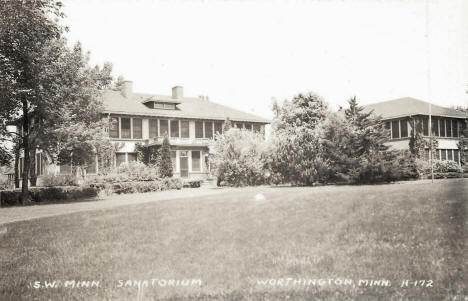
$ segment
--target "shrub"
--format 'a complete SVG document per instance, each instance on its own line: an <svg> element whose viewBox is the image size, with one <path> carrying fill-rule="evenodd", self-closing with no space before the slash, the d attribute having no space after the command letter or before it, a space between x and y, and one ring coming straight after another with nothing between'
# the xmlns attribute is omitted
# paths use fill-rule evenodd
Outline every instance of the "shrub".
<svg viewBox="0 0 468 301"><path fill-rule="evenodd" d="M202 180L184 180L183 183L183 187L197 188L201 186L201 184Z"/></svg>
<svg viewBox="0 0 468 301"><path fill-rule="evenodd" d="M44 175L41 180L42 182L42 186L50 187L59 186L78 186L78 179L73 175L56 175L58 176L52 175Z"/></svg>
<svg viewBox="0 0 468 301"><path fill-rule="evenodd" d="M7 175L0 174L0 190L5 189L7 189L9 185L8 179Z"/></svg>
<svg viewBox="0 0 468 301"><path fill-rule="evenodd" d="M113 192L118 194L141 193L159 191L169 190L174 189L181 189L183 185L182 179L176 178L163 178L163 179L152 181L141 181L114 183L112 186Z"/></svg>
<svg viewBox="0 0 468 301"><path fill-rule="evenodd" d="M159 159L158 160L158 164L160 168L161 176L164 177L169 177L169 178L173 176L173 170L171 157L169 140L168 137L164 137L160 151Z"/></svg>
<svg viewBox="0 0 468 301"><path fill-rule="evenodd" d="M266 143L261 134L254 133L250 131L233 128L220 135L216 135L216 138L210 147L210 153L212 165L212 170L218 178L218 185L240 186L251 185L257 185L265 183L265 174L264 169L263 156L266 150Z"/></svg>
<svg viewBox="0 0 468 301"><path fill-rule="evenodd" d="M50 203L51 202L57 202L71 200L76 200L88 198L93 198L97 196L99 191L96 187L92 187L60 186L62 187L38 187L30 188L29 192L30 200L37 203L44 202ZM21 190L16 190L12 191L11 190L7 191L1 191L2 206L6 206L20 204Z"/></svg>
<svg viewBox="0 0 468 301"><path fill-rule="evenodd" d="M461 167L455 161L447 160L442 161L440 160L435 160L433 166L435 174L436 173L441 173L456 172L460 172L461 174L462 170Z"/></svg>
<svg viewBox="0 0 468 301"><path fill-rule="evenodd" d="M105 175L97 176L87 182L91 184L98 183L116 183L120 182L141 181L152 181L159 180L160 178L157 166L148 166L142 163L136 162L132 162L128 163L124 163L112 173Z"/></svg>

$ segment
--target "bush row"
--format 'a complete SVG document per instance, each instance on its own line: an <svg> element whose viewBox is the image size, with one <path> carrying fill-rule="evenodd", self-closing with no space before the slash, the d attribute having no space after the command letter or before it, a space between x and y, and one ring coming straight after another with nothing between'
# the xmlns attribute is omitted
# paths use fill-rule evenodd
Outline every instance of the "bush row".
<svg viewBox="0 0 468 301"><path fill-rule="evenodd" d="M99 191L96 187L87 187L65 186L60 187L34 187L29 189L29 193L30 201L36 203L46 203L61 202L71 200L75 200L89 198L93 198L97 196ZM3 191L0 191L1 202L1 206L8 206L20 204L21 194L21 190L7 190ZM26 205L29 202L25 202Z"/></svg>
<svg viewBox="0 0 468 301"><path fill-rule="evenodd" d="M115 183L137 181L154 181L162 179L156 166L148 166L142 163L138 162L131 162L129 163L125 163L121 165L112 173L105 175L101 175L94 178L94 182L99 183Z"/></svg>
<svg viewBox="0 0 468 301"><path fill-rule="evenodd" d="M173 189L180 189L183 187L183 183L181 179L177 178L165 178L160 180L150 181L143 181L123 182L111 184L113 193L121 194L140 193L160 191L168 190Z"/></svg>
<svg viewBox="0 0 468 301"><path fill-rule="evenodd" d="M78 186L78 180L76 176L72 175L43 175L41 179L42 186L50 187L63 186Z"/></svg>

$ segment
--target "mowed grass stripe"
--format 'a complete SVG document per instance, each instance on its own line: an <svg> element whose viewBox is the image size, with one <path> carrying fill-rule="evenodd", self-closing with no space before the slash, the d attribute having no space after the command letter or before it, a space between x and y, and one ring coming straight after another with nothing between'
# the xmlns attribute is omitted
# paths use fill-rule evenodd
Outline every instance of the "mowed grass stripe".
<svg viewBox="0 0 468 301"><path fill-rule="evenodd" d="M332 292L338 292L338 299L348 296L378 295L428 298L432 296L459 296L467 294L467 246L467 179L435 182L368 186L276 187L241 188L215 195L163 201L122 207L109 210L92 211L10 224L0 243L0 248L7 257L0 262L4 274L0 279L0 295L9 296L19 295L40 300L57 299L135 299L137 288L115 288L117 279L176 279L199 278L204 284L200 287L180 287L148 288L142 293L145 298L216 298L220 300L237 298L282 300L289 294L295 298L311 296L334 296ZM392 287L348 287L344 286L298 287L263 287L256 284L256 279L281 278L312 278L390 279ZM28 280L102 279L104 287L97 289L61 289L36 290L27 288ZM405 279L433 279L434 287L401 289L398 282ZM256 200L255 196L260 193L265 196L265 200ZM300 262L301 258L314 258L313 262ZM297 258L299 262L288 262L285 258Z"/></svg>

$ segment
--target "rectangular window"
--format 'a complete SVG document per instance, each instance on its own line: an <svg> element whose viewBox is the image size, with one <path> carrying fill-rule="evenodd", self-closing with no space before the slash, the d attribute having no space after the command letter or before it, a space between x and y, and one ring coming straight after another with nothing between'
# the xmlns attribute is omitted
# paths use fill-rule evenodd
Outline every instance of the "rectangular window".
<svg viewBox="0 0 468 301"><path fill-rule="evenodd" d="M222 134L222 129L223 125L222 122L215 122L214 125L214 129L215 133Z"/></svg>
<svg viewBox="0 0 468 301"><path fill-rule="evenodd" d="M176 172L176 151L170 151L171 158L172 168L173 168L173 172Z"/></svg>
<svg viewBox="0 0 468 301"><path fill-rule="evenodd" d="M134 118L132 119L133 125L133 139L142 139L142 119L140 118Z"/></svg>
<svg viewBox="0 0 468 301"><path fill-rule="evenodd" d="M457 137L459 136L458 131L458 120L454 119L452 122L453 133L453 137Z"/></svg>
<svg viewBox="0 0 468 301"><path fill-rule="evenodd" d="M432 134L433 136L438 137L439 135L439 126L438 119L434 117L435 118L432 118L431 122L431 126Z"/></svg>
<svg viewBox="0 0 468 301"><path fill-rule="evenodd" d="M243 128L243 124L241 123L237 123L235 124L236 128L242 129Z"/></svg>
<svg viewBox="0 0 468 301"><path fill-rule="evenodd" d="M154 106L154 108L157 109L164 109L164 104L162 103L156 103L155 101Z"/></svg>
<svg viewBox="0 0 468 301"><path fill-rule="evenodd" d="M201 121L196 121L195 124L195 138L202 138L204 137L203 132L203 122Z"/></svg>
<svg viewBox="0 0 468 301"><path fill-rule="evenodd" d="M200 171L200 151L192 151L192 171Z"/></svg>
<svg viewBox="0 0 468 301"><path fill-rule="evenodd" d="M160 120L160 136L165 137L163 136L168 136L168 120Z"/></svg>
<svg viewBox="0 0 468 301"><path fill-rule="evenodd" d="M175 110L175 104L164 104L164 109L168 109Z"/></svg>
<svg viewBox="0 0 468 301"><path fill-rule="evenodd" d="M447 137L453 137L452 134L452 125L453 123L451 119L447 119L446 122L446 129Z"/></svg>
<svg viewBox="0 0 468 301"><path fill-rule="evenodd" d="M203 123L205 124L205 138L213 138L213 123L211 122L207 122Z"/></svg>
<svg viewBox="0 0 468 301"><path fill-rule="evenodd" d="M170 123L170 129L171 137L179 137L179 120L171 120Z"/></svg>
<svg viewBox="0 0 468 301"><path fill-rule="evenodd" d="M255 132L259 133L261 130L261 126L258 124L254 124L253 127L254 132Z"/></svg>
<svg viewBox="0 0 468 301"><path fill-rule="evenodd" d="M454 161L458 163L460 161L459 154L459 150L454 150Z"/></svg>
<svg viewBox="0 0 468 301"><path fill-rule="evenodd" d="M110 117L109 132L109 137L114 138L119 138L119 119L116 117L112 117L111 119Z"/></svg>
<svg viewBox="0 0 468 301"><path fill-rule="evenodd" d="M392 139L396 139L400 138L399 135L399 121L392 121Z"/></svg>
<svg viewBox="0 0 468 301"><path fill-rule="evenodd" d="M425 117L422 118L423 128L423 136L427 136L429 135L428 122L428 117L423 116Z"/></svg>
<svg viewBox="0 0 468 301"><path fill-rule="evenodd" d="M440 125L440 137L445 137L446 135L446 119L440 119L439 123Z"/></svg>
<svg viewBox="0 0 468 301"><path fill-rule="evenodd" d="M244 125L246 130L247 130L251 131L252 129L252 124L246 123Z"/></svg>
<svg viewBox="0 0 468 301"><path fill-rule="evenodd" d="M181 137L184 138L190 138L189 125L189 121L187 120L181 120Z"/></svg>
<svg viewBox="0 0 468 301"><path fill-rule="evenodd" d="M452 149L448 149L447 152L447 159L449 160L453 160L453 153Z"/></svg>
<svg viewBox="0 0 468 301"><path fill-rule="evenodd" d="M121 118L121 138L128 139L132 138L131 137L131 122L130 118Z"/></svg>
<svg viewBox="0 0 468 301"><path fill-rule="evenodd" d="M441 160L447 160L446 152L447 150L445 149L441 149Z"/></svg>
<svg viewBox="0 0 468 301"><path fill-rule="evenodd" d="M149 138L154 138L158 137L158 124L157 119L149 119Z"/></svg>
<svg viewBox="0 0 468 301"><path fill-rule="evenodd" d="M402 120L400 120L401 137L404 138L404 137L408 137L408 123L406 119Z"/></svg>
<svg viewBox="0 0 468 301"><path fill-rule="evenodd" d="M125 153L116 153L116 166L118 167L122 164L126 162L125 156L126 157Z"/></svg>
<svg viewBox="0 0 468 301"><path fill-rule="evenodd" d="M86 169L86 173L89 174L95 174L96 172L96 156L92 156L91 161L88 165Z"/></svg>
<svg viewBox="0 0 468 301"><path fill-rule="evenodd" d="M136 162L137 160L137 154L135 153L129 153L127 154L128 156L128 162Z"/></svg>

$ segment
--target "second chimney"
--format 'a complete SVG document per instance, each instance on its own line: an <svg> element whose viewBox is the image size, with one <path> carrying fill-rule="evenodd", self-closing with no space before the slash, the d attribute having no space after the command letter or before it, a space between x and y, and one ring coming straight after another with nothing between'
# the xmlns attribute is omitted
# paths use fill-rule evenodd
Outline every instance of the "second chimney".
<svg viewBox="0 0 468 301"><path fill-rule="evenodd" d="M132 94L132 90L133 82L127 80L122 83L121 92L124 97L127 98Z"/></svg>
<svg viewBox="0 0 468 301"><path fill-rule="evenodd" d="M178 99L183 98L183 87L181 86L176 86L172 88L172 98L174 99Z"/></svg>

